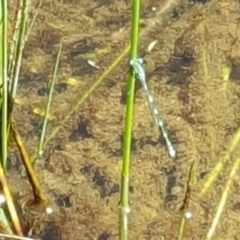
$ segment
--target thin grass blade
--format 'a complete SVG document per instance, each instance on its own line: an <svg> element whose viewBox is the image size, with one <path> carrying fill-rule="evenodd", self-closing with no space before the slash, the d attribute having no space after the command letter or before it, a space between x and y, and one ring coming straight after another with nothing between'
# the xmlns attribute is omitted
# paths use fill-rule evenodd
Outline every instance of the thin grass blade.
<svg viewBox="0 0 240 240"><path fill-rule="evenodd" d="M68 120L73 113L81 106L84 102L94 91L105 78L113 71L115 67L117 67L120 62L127 54L129 52L130 46L128 45L122 52L118 57L104 72L94 83L83 96L80 97L80 99L76 104L76 105L72 107L70 111L56 128L54 128L54 129L50 135L46 140L44 144L43 148L56 136L62 127ZM37 156L37 151L32 158L33 159L35 159Z"/></svg>
<svg viewBox="0 0 240 240"><path fill-rule="evenodd" d="M18 236L16 235L6 234L0 233L0 237L6 239L10 239L10 240L14 239L19 240L38 240L40 239L35 239L31 238Z"/></svg>
<svg viewBox="0 0 240 240"><path fill-rule="evenodd" d="M220 173L226 163L229 159L231 155L235 149L239 144L240 140L240 127L234 135L231 141L227 152L224 157L220 159L211 172L208 177L203 184L202 184L200 193L199 194L199 199L203 197L209 189Z"/></svg>
<svg viewBox="0 0 240 240"><path fill-rule="evenodd" d="M230 192L230 190L234 177L236 174L240 164L240 158L238 158L234 163L224 189L221 199L217 208L217 210L212 222L211 227L210 227L207 235L206 240L211 240L218 224L222 213L226 204L227 198Z"/></svg>
<svg viewBox="0 0 240 240"><path fill-rule="evenodd" d="M62 52L63 38L60 43L56 60L55 64L52 78L50 82L50 89L48 97L47 104L45 110L44 118L43 123L42 129L39 142L37 153L37 156L34 160L33 158L32 164L35 165L36 161L41 158L41 157L43 153L43 149L44 141L46 133L48 120L48 117L50 113L50 109L53 97L54 87L56 83L57 75L61 53Z"/></svg>
<svg viewBox="0 0 240 240"><path fill-rule="evenodd" d="M28 14L29 10L30 0L23 0L20 4L20 8L17 17L17 25L19 28L19 30L16 26L16 40L15 44L11 50L12 51L10 55L12 58L16 57L14 58L16 59L11 59L10 73L11 96L11 99L14 100L16 96L17 89L19 76L20 68L22 59L22 55L26 40L26 29L28 18ZM20 23L18 22L20 17Z"/></svg>

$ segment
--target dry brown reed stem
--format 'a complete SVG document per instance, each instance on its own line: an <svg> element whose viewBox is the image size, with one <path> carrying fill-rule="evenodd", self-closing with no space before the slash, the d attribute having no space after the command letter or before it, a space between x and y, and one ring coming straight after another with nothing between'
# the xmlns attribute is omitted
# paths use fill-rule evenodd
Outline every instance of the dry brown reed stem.
<svg viewBox="0 0 240 240"><path fill-rule="evenodd" d="M41 208L42 211L44 211L49 203L49 201L42 190L42 189L37 177L32 165L30 159L19 134L15 125L13 124L11 124L11 131L13 135L13 137L15 141L21 156L22 160L23 163L26 170L27 175L33 190L34 198L33 202L30 203L36 205Z"/></svg>
<svg viewBox="0 0 240 240"><path fill-rule="evenodd" d="M16 232L19 236L23 236L23 232L22 231L21 226L16 209L14 205L11 193L8 187L8 184L6 179L5 176L2 166L0 164L0 180L2 189L6 198L7 206L9 210L10 215Z"/></svg>

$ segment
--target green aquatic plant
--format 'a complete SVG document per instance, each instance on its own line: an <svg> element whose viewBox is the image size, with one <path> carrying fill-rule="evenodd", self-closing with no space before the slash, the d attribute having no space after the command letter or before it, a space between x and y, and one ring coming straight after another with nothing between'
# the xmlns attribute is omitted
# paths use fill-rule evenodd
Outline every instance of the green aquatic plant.
<svg viewBox="0 0 240 240"><path fill-rule="evenodd" d="M122 174L120 198L120 225L119 238L122 240L128 240L128 222L129 222L128 218L130 210L129 201L129 193L130 171L131 150L132 128L133 114L134 104L135 84L136 76L134 68L130 66L128 83L127 92L127 100L125 121L124 142L123 149L122 170ZM130 61L135 60L138 56L139 27L140 11L140 0L132 0L132 18L131 31L130 54Z"/></svg>
<svg viewBox="0 0 240 240"><path fill-rule="evenodd" d="M64 39L62 39L60 43L56 60L53 72L53 75L49 85L50 85L48 97L46 106L44 114L44 117L43 124L39 141L38 149L37 150L37 157L32 159L32 163L34 166L37 161L37 159L39 159L42 157L43 153L45 136L46 136L47 125L50 112L50 109L53 98L54 89L56 82L57 77L57 73L59 65L60 58L62 51L62 47Z"/></svg>
<svg viewBox="0 0 240 240"><path fill-rule="evenodd" d="M0 176L1 188L7 200L7 205L14 227L16 232L21 236L22 232L19 220L17 214L17 212L14 206L12 196L8 186L5 173L6 173L7 160L8 154L8 137L9 115L10 117L9 109L10 111L9 104L9 97L8 60L7 54L8 52L8 33L7 29L8 17L7 0L1 0L0 17L1 15L1 30L0 34L1 40L0 50L1 54L1 62L0 60L1 66L0 65L1 81L0 104L1 112L1 149L0 153L1 158L0 165ZM5 220L7 219L3 208L1 208L1 220L5 227L8 232L11 232L10 224Z"/></svg>
<svg viewBox="0 0 240 240"><path fill-rule="evenodd" d="M1 14L2 18L1 25L1 50L0 48L1 54L1 86L2 84L1 91L1 145L2 143L1 150L2 148L1 155L1 162L4 170L6 169L7 153L8 131L7 132L8 120L8 98L9 100L8 91L8 75L7 71L8 67L8 63L7 54L8 50L7 45L8 47L7 36L8 32L7 31L7 19L8 21L7 1L2 0L1 3Z"/></svg>
<svg viewBox="0 0 240 240"><path fill-rule="evenodd" d="M33 190L35 199L42 201L48 201L36 177L31 164L31 160L37 159L45 149L50 140L54 139L61 128L68 121L70 117L88 98L104 79L119 65L122 60L130 51L129 58L129 63L125 64L126 72L129 70L127 94L127 103L126 107L124 139L122 166L122 171L118 173L122 176L121 183L119 225L119 240L128 240L131 229L128 224L129 220L130 204L130 195L129 191L131 167L131 153L132 125L134 121L134 103L135 83L138 77L136 70L130 62L138 60L138 44L141 39L139 32L140 0L132 0L132 7L131 42L116 58L104 72L90 87L83 95L79 94L78 102L75 103L58 126L53 129L49 136L45 136L47 123L57 72L61 49L63 42L60 43L59 51L54 70L52 82L44 117L44 127L42 130L38 150L37 147L34 157L30 158L18 132L13 124L12 132L23 162L30 176L30 182L33 182ZM7 13L6 8L7 4L7 0L1 0L1 53L0 62L1 66L0 70L1 78L1 108L2 112L1 119L2 129L1 156L2 164L0 167L0 177L2 186L6 181L2 182L5 173L1 170L1 166L6 169L7 162L8 132L6 127L9 123L9 117L11 109L9 107L9 99L15 98L18 84L18 80L21 63L21 57L24 43L29 33L25 33L26 23L28 16L26 10L28 6L27 1L23 4L18 15L18 26L20 26L21 33L16 31L14 36L18 36L14 51L10 55L10 62L6 59L7 47L7 36L6 31ZM201 202L208 191L223 170L224 166L229 160L239 144L239 130L232 139L228 148L226 148L226 153L213 168L207 178L197 183L198 168L197 161L193 161L190 167L188 181L186 184L186 191L183 202L180 208L180 219L178 231L173 233L178 240L184 239L188 230L187 228L195 219L192 213L192 199ZM239 167L239 158L237 158L229 175L220 201L207 234L204 239L212 239L217 227L228 196L233 179ZM0 222L6 222L10 229L8 233L16 232L20 236L22 235L20 228L14 221L14 231L12 231L11 226L2 213L2 208L0 208ZM208 67L206 54L206 50L202 49L202 55L205 77L205 84L209 84L208 73ZM11 200L9 188L4 188L3 190L9 204L14 208ZM10 78L12 92L8 92L9 87L7 82L8 74ZM17 220L15 210L10 209L13 214L13 218ZM170 4L175 1L166 1L166 7ZM166 233L166 236L159 236L159 239L164 239L168 237ZM229 84L225 84L223 89L227 89ZM5 235L6 237L16 238L11 235ZM141 33L147 32L147 26ZM193 190L200 188L197 194ZM162 210L159 209L160 215ZM19 240L24 238L18 237ZM160 18L160 14L156 15ZM172 145L169 144L171 150ZM11 71L7 72L10 68Z"/></svg>
<svg viewBox="0 0 240 240"><path fill-rule="evenodd" d="M1 0L0 10L1 22L1 28L0 37L1 41L0 50L0 73L1 77L0 82L1 87L0 92L1 125L1 143L0 154L1 158L0 165L0 182L1 186L0 189L1 203L6 201L7 209L4 205L0 207L0 222L2 235L3 233L10 234L16 233L19 237L23 236L23 232L19 217L15 205L11 190L8 183L7 174L8 173L7 166L9 142L10 136L13 136L18 147L24 164L26 168L30 183L32 184L34 197L34 202L47 201L47 199L42 191L35 173L31 165L30 158L28 160L26 151L17 130L12 116L12 112L16 98L18 83L23 51L26 39L26 31L28 19L28 13L30 1L26 0L20 1L18 3L19 8L17 14L14 32L14 36L12 42L8 37L8 1L4 0Z"/></svg>

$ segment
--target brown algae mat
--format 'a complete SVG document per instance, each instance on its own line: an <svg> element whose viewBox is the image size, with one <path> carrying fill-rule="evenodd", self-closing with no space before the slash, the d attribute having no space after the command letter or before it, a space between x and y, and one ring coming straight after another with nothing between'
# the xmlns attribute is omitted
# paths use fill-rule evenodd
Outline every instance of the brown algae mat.
<svg viewBox="0 0 240 240"><path fill-rule="evenodd" d="M240 44L239 16L240 6L238 0L172 1L169 7L161 11L168 1L144 0L142 6L142 26L141 31L146 32L141 36L139 56L144 57L148 83L172 139L178 151L177 160L170 160L161 137L155 127L142 89L138 85L136 92L134 120L134 132L132 142L131 187L131 206L129 239L177 239L178 227L181 215L179 211L185 195L191 162L196 161L198 181L204 181L206 176L219 160L228 150L228 144L237 130L240 120L239 54ZM127 57L125 57L81 106L72 115L47 145L43 158L36 169L43 188L56 205L56 211L50 216L39 219L32 235L45 240L71 239L76 240L105 240L118 239L119 195L125 102L126 104ZM33 155L36 148L42 120L39 114L44 108L48 90L47 85L52 73L58 46L62 37L67 37L63 47L54 98L47 135L49 136L103 72L112 64L129 42L131 11L130 1L120 0L115 1L103 0L71 0L55 1L43 1L38 17L29 37L23 57L18 94L18 102L14 111L14 117L29 154ZM192 209L199 208L198 213L189 222L183 239L205 239L213 218L232 165L238 155L236 150L208 194L200 201L191 201ZM230 196L215 233L212 239L240 239L239 222L239 214L240 208L238 178L235 177ZM12 148L10 169L14 192L24 196L29 194L31 189L25 177L20 178L19 172L20 166L19 157ZM151 52L147 51L149 44L157 39L157 44ZM224 79L224 70L232 68L229 79ZM95 61L100 69L95 68L88 64L87 60ZM68 84L69 79L75 79L75 86Z"/></svg>

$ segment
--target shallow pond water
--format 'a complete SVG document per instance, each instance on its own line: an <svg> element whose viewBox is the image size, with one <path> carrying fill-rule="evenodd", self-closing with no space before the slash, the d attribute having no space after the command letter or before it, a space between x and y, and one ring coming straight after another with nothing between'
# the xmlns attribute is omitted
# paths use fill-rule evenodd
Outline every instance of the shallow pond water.
<svg viewBox="0 0 240 240"><path fill-rule="evenodd" d="M42 162L38 163L37 172L44 190L57 206L58 211L40 221L35 231L44 240L74 239L89 240L95 239L104 240L118 239L119 193L127 74L127 54L122 60L87 99L71 114L66 122L62 124L63 119L72 111L87 91L128 45L131 14L130 1L121 0L115 1L63 0L61 1L43 1L38 17L30 35L24 53L18 93L19 103L15 108L14 117L29 153L33 155L36 148L42 120L38 113L44 109L48 87L48 82L51 77L56 56L57 48L62 37L66 37L61 57L56 88L47 136L51 136L46 148ZM176 239L180 216L179 210L185 196L190 167L193 161L197 162L198 181L203 181L209 172L228 149L228 143L237 129L240 117L239 108L239 76L238 72L239 58L239 16L240 6L237 0L221 1L168 1L146 0L142 5L142 18L139 56L144 57L148 83L178 154L174 161L169 157L161 137L155 127L143 91L139 85L136 89L134 124L134 132L132 141L131 192L130 239ZM191 209L199 208L199 213L190 220L184 239L204 240L211 223L215 210L220 200L222 190L232 164L227 165L208 195L200 202L191 200ZM235 181L230 198L213 239L240 239L240 235L237 227L239 220L239 185ZM19 165L17 155L13 149L11 156L12 162L11 167L13 186L28 194L30 190L26 178L19 180L18 173ZM233 67L229 80L225 83L222 72L229 67ZM149 44L157 39L157 44L151 52L147 51ZM239 152L235 151L230 159L230 164L237 158ZM95 61L99 69L88 64L88 60ZM58 126L62 126L54 135L50 135ZM75 79L74 86L69 83L69 79Z"/></svg>

